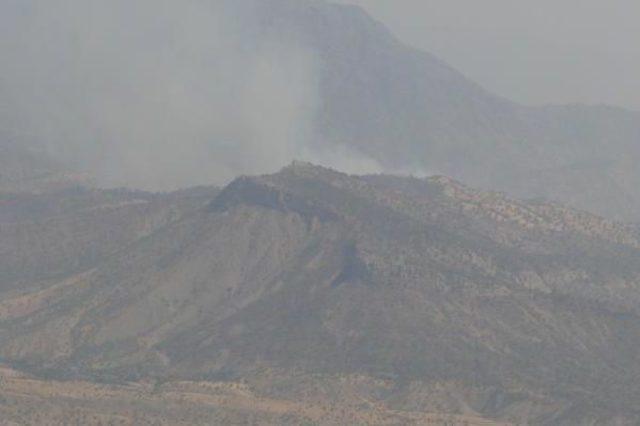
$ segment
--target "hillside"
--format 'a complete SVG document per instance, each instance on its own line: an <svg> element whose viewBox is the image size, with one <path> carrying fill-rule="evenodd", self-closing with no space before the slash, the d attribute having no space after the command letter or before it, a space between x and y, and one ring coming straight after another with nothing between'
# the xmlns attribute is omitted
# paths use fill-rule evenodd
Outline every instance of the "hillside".
<svg viewBox="0 0 640 426"><path fill-rule="evenodd" d="M413 179L380 175L357 177L297 162L274 175L238 178L217 195L201 191L187 196L165 195L154 204L122 203L120 223L144 223L144 232L126 232L114 251L100 233L88 234L79 220L70 221L70 234L92 241L98 255L85 264L69 266L65 257L34 251L33 261L44 255L50 270L60 269L60 274L26 274L18 287L5 280L0 307L0 360L40 377L115 382L148 380L234 382L246 381L261 396L278 400L317 399L318 392L339 402L358 376L356 393L394 411L465 415L505 422L547 424L629 424L637 417L639 322L640 235L637 229L554 204L515 201L501 194L473 190L447 178ZM137 219L154 216L181 206L170 220ZM73 238L56 249L55 253L76 249ZM6 232L0 240L9 245L15 236ZM39 239L36 226L30 239Z"/></svg>
<svg viewBox="0 0 640 426"><path fill-rule="evenodd" d="M0 399L0 425L33 424L52 426L61 426L71 424L119 424L134 425L147 424L172 426L201 424L214 425L243 424L276 425L356 424L401 425L501 426L506 424L467 415L443 414L396 410L379 405L366 399L366 395L359 395L359 388L367 381L357 377L341 380L346 391L339 402L325 392L308 393L304 398L286 399L263 396L249 384L240 382L147 382L112 385L76 381L72 382L43 381L9 370L0 369Z"/></svg>

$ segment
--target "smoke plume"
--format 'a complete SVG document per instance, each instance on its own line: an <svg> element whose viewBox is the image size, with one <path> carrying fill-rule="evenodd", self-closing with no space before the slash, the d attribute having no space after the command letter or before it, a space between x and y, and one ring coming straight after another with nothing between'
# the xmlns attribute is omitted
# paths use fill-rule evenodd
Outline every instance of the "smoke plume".
<svg viewBox="0 0 640 426"><path fill-rule="evenodd" d="M295 158L309 159L316 154L326 163L333 159L311 146L313 118L318 104L317 58L301 45L246 35L248 31L231 2L191 0L176 1L164 0L0 0L0 57L4 58L0 82L0 123L11 138L25 144L36 144L58 158L95 176L105 186L131 186L152 189L169 189L197 184L222 183L239 174L271 172ZM364 160L364 168L376 168Z"/></svg>

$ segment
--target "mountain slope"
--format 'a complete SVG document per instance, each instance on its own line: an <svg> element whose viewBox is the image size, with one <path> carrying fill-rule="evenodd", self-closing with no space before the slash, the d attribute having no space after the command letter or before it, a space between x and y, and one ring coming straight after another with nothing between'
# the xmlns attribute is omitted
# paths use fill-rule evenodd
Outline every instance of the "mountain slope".
<svg viewBox="0 0 640 426"><path fill-rule="evenodd" d="M76 382L43 381L0 366L0 380L3 385L0 389L0 418L3 424L33 424L55 426L79 423L84 424L117 424L192 425L196 424L219 425L237 424L284 425L328 424L431 425L470 426L507 426L503 424L474 416L428 413L421 410L405 411L370 406L365 399L354 392L344 395L343 401L336 401L327 395L318 395L316 399L287 399L263 396L247 383L229 382L198 382L132 383L116 385ZM348 386L356 388L364 382L361 378L352 378Z"/></svg>
<svg viewBox="0 0 640 426"><path fill-rule="evenodd" d="M0 358L38 373L57 376L131 380L149 377L198 380L249 380L272 398L296 398L296 389L312 389L322 379L336 392L345 392L341 378L359 376L373 378L357 389L370 391L380 403L398 410L459 413L510 421L549 424L614 424L636 418L639 322L640 237L636 229L553 204L516 202L502 195L471 190L447 178L416 179L385 176L354 177L306 164L295 164L274 175L236 179L207 205L162 226L84 271L76 270L32 294L5 293L0 309ZM10 309L21 301L31 308ZM386 392L372 383L383 379Z"/></svg>
<svg viewBox="0 0 640 426"><path fill-rule="evenodd" d="M42 194L0 194L0 291L15 289L25 290L25 286L85 272L112 255L199 207L202 200L215 194L215 189L206 188L187 190L170 194L152 194L139 191L117 190L104 191L78 188L47 192Z"/></svg>
<svg viewBox="0 0 640 426"><path fill-rule="evenodd" d="M430 54L407 47L394 38L382 25L372 20L360 8L332 4L322 1L244 0L230 5L259 36L306 46L318 59L320 107L316 119L316 130L321 144L332 143L344 145L376 160L385 168L443 173L476 186L508 191L520 197L545 197L620 219L637 220L640 216L640 196L635 185L639 177L634 166L640 154L637 144L640 139L640 114L615 108L580 106L525 107L487 92Z"/></svg>

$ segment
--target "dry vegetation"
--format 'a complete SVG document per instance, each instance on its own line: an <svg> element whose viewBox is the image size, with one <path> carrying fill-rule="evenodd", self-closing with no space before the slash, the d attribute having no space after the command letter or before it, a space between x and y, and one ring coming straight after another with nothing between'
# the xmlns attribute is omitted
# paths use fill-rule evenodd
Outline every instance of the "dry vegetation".
<svg viewBox="0 0 640 426"><path fill-rule="evenodd" d="M313 392L307 393L304 398L296 401L262 396L246 383L230 382L169 382L161 384L149 382L131 383L124 385L99 384L79 381L64 382L39 380L3 367L0 371L0 425L145 425L244 424L340 425L345 424L388 425L457 425L471 426L506 425L477 417L457 415L445 415L413 411L390 410L382 401L370 401L360 395L353 395L340 401L331 401Z"/></svg>

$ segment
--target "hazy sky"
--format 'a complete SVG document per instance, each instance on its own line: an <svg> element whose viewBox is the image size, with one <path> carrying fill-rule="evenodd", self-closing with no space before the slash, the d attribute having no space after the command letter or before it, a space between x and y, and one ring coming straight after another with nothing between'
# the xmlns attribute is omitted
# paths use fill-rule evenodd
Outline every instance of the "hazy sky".
<svg viewBox="0 0 640 426"><path fill-rule="evenodd" d="M614 104L640 110L640 23L640 2L635 0L540 0L527 2L510 0L341 0L340 2L360 5L385 24L405 42L432 52L490 90L519 101L532 104L585 102Z"/></svg>

